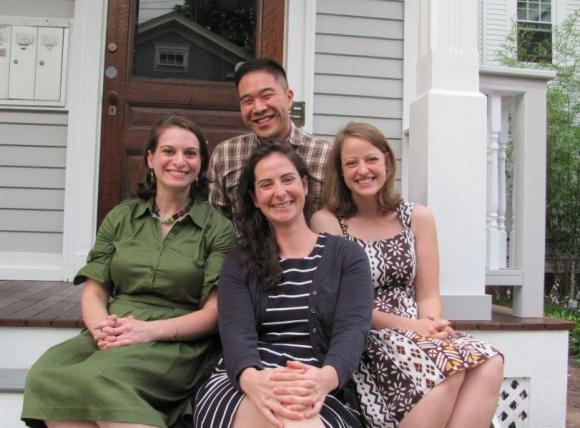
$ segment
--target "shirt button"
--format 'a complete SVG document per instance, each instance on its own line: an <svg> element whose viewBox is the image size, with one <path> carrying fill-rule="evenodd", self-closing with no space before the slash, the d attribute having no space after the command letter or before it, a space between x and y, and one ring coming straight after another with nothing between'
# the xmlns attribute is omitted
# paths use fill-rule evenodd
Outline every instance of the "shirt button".
<svg viewBox="0 0 580 428"><path fill-rule="evenodd" d="M316 309L315 308L311 308L311 313L314 314L316 313Z"/></svg>
<svg viewBox="0 0 580 428"><path fill-rule="evenodd" d="M312 295L316 296L318 294L317 290L313 290L312 293Z"/></svg>
<svg viewBox="0 0 580 428"><path fill-rule="evenodd" d="M312 329L312 333L316 334L317 332L317 328L315 327L313 328Z"/></svg>

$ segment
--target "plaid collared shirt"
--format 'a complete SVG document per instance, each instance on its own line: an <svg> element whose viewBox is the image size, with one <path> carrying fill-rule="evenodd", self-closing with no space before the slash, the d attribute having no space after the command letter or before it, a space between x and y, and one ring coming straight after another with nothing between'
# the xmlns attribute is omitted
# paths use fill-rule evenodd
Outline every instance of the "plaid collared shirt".
<svg viewBox="0 0 580 428"><path fill-rule="evenodd" d="M209 202L231 220L238 204L236 192L240 177L253 149L259 142L255 133L248 133L222 142L216 147L211 157L207 174L209 182ZM298 154L305 162L312 177L313 189L309 189L312 194L313 210L318 210L321 206L321 193L325 167L328 154L332 144L310 135L292 124L290 136L287 140L295 149Z"/></svg>

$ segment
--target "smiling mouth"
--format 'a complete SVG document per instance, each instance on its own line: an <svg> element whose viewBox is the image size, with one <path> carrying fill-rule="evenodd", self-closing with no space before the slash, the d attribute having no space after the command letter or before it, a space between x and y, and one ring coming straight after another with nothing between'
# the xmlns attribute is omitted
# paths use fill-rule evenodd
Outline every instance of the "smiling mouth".
<svg viewBox="0 0 580 428"><path fill-rule="evenodd" d="M291 200L276 204L272 204L272 207L275 208L285 208L291 205L292 201L289 201Z"/></svg>
<svg viewBox="0 0 580 428"><path fill-rule="evenodd" d="M373 177L368 178L360 179L356 180L356 183L361 184L368 184L376 180L375 179L374 177Z"/></svg>
<svg viewBox="0 0 580 428"><path fill-rule="evenodd" d="M187 171L181 171L169 170L166 172L173 176L182 177L184 177L190 173Z"/></svg>
<svg viewBox="0 0 580 428"><path fill-rule="evenodd" d="M274 115L269 115L256 119L254 119L253 122L259 125L267 122L274 118Z"/></svg>

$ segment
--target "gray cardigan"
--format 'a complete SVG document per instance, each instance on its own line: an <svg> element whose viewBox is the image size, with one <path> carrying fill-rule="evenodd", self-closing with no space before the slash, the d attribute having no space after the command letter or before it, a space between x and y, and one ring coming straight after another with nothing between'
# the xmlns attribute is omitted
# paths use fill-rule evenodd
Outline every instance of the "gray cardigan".
<svg viewBox="0 0 580 428"><path fill-rule="evenodd" d="M336 369L339 377L339 390L349 381L358 364L366 343L367 336L371 325L371 318L373 295L369 262L362 248L356 244L328 234L320 263L315 272L309 298L308 319L311 344L316 357ZM238 258L234 255L225 262L220 275L218 291L219 295L219 330L224 352L225 367L231 382L239 388L238 381L239 374L247 367L263 368L257 347L258 337L257 329L261 322L261 316L267 300L267 292L262 289L255 278L248 278L241 272Z"/></svg>

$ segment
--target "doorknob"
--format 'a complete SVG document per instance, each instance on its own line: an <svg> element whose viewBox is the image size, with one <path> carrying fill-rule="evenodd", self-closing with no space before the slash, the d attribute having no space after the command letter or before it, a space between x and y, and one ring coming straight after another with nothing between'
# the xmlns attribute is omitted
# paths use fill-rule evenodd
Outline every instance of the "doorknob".
<svg viewBox="0 0 580 428"><path fill-rule="evenodd" d="M109 105L108 108L108 112L109 116L116 116L117 113L118 95L117 91L112 90L107 92L107 100Z"/></svg>
<svg viewBox="0 0 580 428"><path fill-rule="evenodd" d="M111 105L115 105L116 106L118 102L118 95L117 91L111 90L112 91L108 91L107 96L108 103Z"/></svg>

